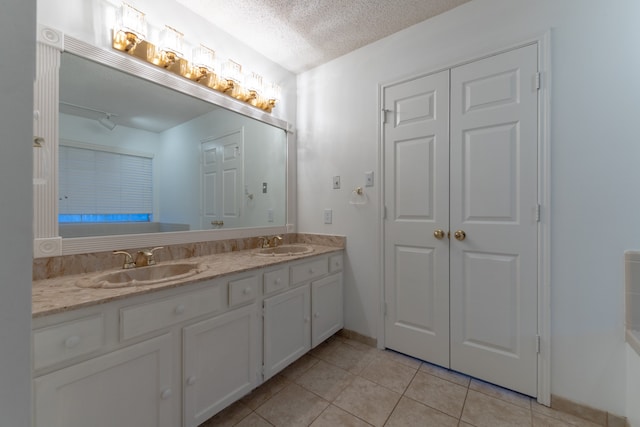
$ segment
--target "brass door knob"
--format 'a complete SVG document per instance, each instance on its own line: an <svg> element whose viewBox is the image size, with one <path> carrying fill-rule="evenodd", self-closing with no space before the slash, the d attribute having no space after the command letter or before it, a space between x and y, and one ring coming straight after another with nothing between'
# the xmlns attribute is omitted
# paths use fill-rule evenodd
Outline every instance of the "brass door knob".
<svg viewBox="0 0 640 427"><path fill-rule="evenodd" d="M454 236L457 240L461 241L465 240L466 236L466 233L462 230L457 230L456 232L455 230Z"/></svg>
<svg viewBox="0 0 640 427"><path fill-rule="evenodd" d="M444 238L445 234L445 232L441 229L436 229L433 234L436 239L440 240Z"/></svg>

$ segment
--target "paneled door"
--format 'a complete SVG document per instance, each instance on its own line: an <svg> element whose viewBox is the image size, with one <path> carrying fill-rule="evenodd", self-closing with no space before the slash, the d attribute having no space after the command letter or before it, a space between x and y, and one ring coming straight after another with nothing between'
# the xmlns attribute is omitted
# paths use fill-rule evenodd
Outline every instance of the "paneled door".
<svg viewBox="0 0 640 427"><path fill-rule="evenodd" d="M202 229L228 227L236 227L241 213L241 206L243 198L244 176L244 164L243 160L244 142L244 130L240 129L228 134L207 139L201 143L201 187Z"/></svg>
<svg viewBox="0 0 640 427"><path fill-rule="evenodd" d="M537 46L530 45L429 76L385 88L384 107L388 111L384 128L385 204L387 211L385 226L385 342L387 347L532 396L537 395L537 170ZM414 125L420 122L436 124L440 120L449 132L426 132ZM429 78L451 81L446 92L434 90ZM431 99L424 93L434 93Z"/></svg>
<svg viewBox="0 0 640 427"><path fill-rule="evenodd" d="M522 48L451 69L451 209L450 213L451 241L451 368L532 396L537 394L537 172L537 45L530 45Z"/></svg>
<svg viewBox="0 0 640 427"><path fill-rule="evenodd" d="M384 144L386 221L385 226L385 304L386 310L385 335L386 346L427 361L449 367L449 243L446 237L449 220L449 70L438 73L388 87L385 91L385 139Z"/></svg>

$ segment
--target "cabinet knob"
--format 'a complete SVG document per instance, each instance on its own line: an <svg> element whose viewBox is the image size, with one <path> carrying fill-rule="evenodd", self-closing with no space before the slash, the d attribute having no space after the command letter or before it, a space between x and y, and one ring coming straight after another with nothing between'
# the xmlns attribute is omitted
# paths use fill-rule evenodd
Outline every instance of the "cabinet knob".
<svg viewBox="0 0 640 427"><path fill-rule="evenodd" d="M163 390L161 393L161 399L164 400L165 400L171 397L172 395L172 390L170 388Z"/></svg>
<svg viewBox="0 0 640 427"><path fill-rule="evenodd" d="M184 304L181 304L177 306L176 307L174 311L174 312L176 315L180 315L184 313L185 312L185 308Z"/></svg>
<svg viewBox="0 0 640 427"><path fill-rule="evenodd" d="M243 290L243 294L248 295L250 294L252 290L251 287L248 287Z"/></svg>
<svg viewBox="0 0 640 427"><path fill-rule="evenodd" d="M309 274L313 274L314 272L313 268L309 268Z"/></svg>
<svg viewBox="0 0 640 427"><path fill-rule="evenodd" d="M81 339L78 335L74 335L69 337L64 341L64 346L69 349L71 349L75 347L80 343Z"/></svg>
<svg viewBox="0 0 640 427"><path fill-rule="evenodd" d="M281 284L282 281L281 278L276 278L274 281L275 284L277 285Z"/></svg>
<svg viewBox="0 0 640 427"><path fill-rule="evenodd" d="M320 316L318 312L314 313L314 318L318 318Z"/></svg>
<svg viewBox="0 0 640 427"><path fill-rule="evenodd" d="M310 320L309 317L305 317L304 319L304 323L309 323Z"/></svg>
<svg viewBox="0 0 640 427"><path fill-rule="evenodd" d="M188 376L187 382L186 380L187 384L187 385L191 385L195 384L196 380L196 377L194 376L190 376L189 378Z"/></svg>

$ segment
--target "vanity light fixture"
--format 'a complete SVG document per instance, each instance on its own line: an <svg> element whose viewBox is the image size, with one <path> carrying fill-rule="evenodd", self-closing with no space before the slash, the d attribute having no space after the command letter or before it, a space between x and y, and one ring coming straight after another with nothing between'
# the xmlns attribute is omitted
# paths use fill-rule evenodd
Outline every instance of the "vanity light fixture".
<svg viewBox="0 0 640 427"><path fill-rule="evenodd" d="M113 48L133 56L203 85L209 88L226 94L270 113L280 99L280 86L265 80L257 73L243 74L241 65L234 61L228 60L220 65L216 62L215 51L202 45L193 49L191 62L185 58L184 34L169 26L165 26L160 35L160 42L156 45L146 39L147 27L144 13L123 2L117 14L116 24L113 30Z"/></svg>
<svg viewBox="0 0 640 427"><path fill-rule="evenodd" d="M183 52L183 40L184 34L166 25L161 34L160 39L161 37L160 51L162 63L165 68L169 67L184 57Z"/></svg>
<svg viewBox="0 0 640 427"><path fill-rule="evenodd" d="M128 52L134 51L137 46L146 38L147 27L144 13L125 3L123 3L116 16L116 22L114 30L114 44L117 43L121 50Z"/></svg>

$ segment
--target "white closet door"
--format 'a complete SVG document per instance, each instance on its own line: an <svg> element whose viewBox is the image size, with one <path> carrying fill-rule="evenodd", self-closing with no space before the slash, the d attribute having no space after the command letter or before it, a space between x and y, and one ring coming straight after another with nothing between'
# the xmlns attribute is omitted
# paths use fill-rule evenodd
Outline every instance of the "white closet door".
<svg viewBox="0 0 640 427"><path fill-rule="evenodd" d="M451 69L451 262L451 368L532 396L537 394L537 158L537 89L535 83L537 68L537 47L532 45ZM463 241L454 238L454 232L459 230L467 234Z"/></svg>
<svg viewBox="0 0 640 427"><path fill-rule="evenodd" d="M445 235L448 229L449 165L449 70L385 88L384 94L386 115L384 135L385 203L387 214L385 225L385 300L387 311L385 322L385 342L387 347L444 366L449 366L449 242ZM434 235L435 230L442 230L445 236L438 240Z"/></svg>

